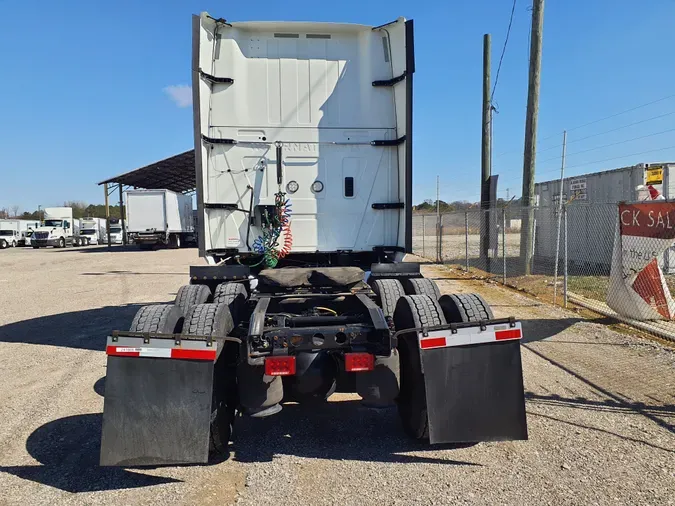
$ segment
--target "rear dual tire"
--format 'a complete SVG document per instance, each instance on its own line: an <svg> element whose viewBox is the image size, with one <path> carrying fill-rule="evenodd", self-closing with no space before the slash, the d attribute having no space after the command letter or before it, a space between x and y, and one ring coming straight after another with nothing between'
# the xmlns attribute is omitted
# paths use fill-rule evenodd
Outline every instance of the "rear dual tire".
<svg viewBox="0 0 675 506"><path fill-rule="evenodd" d="M417 334L413 331L399 336L398 349L400 360L400 390L397 403L399 415L405 432L410 437L417 440L428 438L429 434L425 385L421 365L421 360ZM447 323L440 306L435 299L427 295L408 295L399 299L394 314L394 321L396 329L405 329L421 327L428 327Z"/></svg>
<svg viewBox="0 0 675 506"><path fill-rule="evenodd" d="M427 327L449 323L458 323L477 322L494 318L493 314L489 306L479 294L455 294L441 296L438 301L431 295L409 295L399 299L394 316L394 322L397 329ZM399 336L398 344L401 372L401 383L398 401L398 411L406 434L417 441L429 438L429 427L424 376L422 369L418 334L413 331Z"/></svg>
<svg viewBox="0 0 675 506"><path fill-rule="evenodd" d="M224 349L214 367L214 371L209 446L210 453L223 456L228 454L228 445L232 432L238 403L235 379L235 370L227 363L228 355ZM183 328L183 334L205 336L226 336L234 329L234 322L228 306L224 304L214 304L202 303L194 306L187 312Z"/></svg>

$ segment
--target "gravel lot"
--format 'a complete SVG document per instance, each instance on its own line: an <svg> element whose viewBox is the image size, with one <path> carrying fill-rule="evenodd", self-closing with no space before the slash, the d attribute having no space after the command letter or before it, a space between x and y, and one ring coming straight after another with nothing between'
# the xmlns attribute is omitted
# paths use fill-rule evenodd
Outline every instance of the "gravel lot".
<svg viewBox="0 0 675 506"><path fill-rule="evenodd" d="M426 276L436 278L443 291L480 291L493 306L497 316L515 315L522 319L526 337L522 347L530 441L482 444L462 449L428 448L409 442L401 432L395 410L375 411L360 407L354 396L337 395L316 411L290 405L275 417L240 424L230 458L212 465L142 469L101 468L97 467L105 370L104 337L112 328L127 328L140 304L171 301L178 288L187 281L188 265L200 262L194 249L146 252L92 247L88 249L47 250L17 249L0 251L0 308L0 504L238 504L247 505L298 504L325 505L401 504L675 504L675 352L652 342L610 330L607 326L495 286L450 280L447 269L425 265Z"/></svg>

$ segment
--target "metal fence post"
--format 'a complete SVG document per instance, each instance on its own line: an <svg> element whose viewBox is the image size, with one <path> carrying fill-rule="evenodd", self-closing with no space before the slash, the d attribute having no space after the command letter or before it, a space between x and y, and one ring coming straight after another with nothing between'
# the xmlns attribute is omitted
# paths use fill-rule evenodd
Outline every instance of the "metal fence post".
<svg viewBox="0 0 675 506"><path fill-rule="evenodd" d="M443 231L442 218L439 224L439 263L443 263L442 245L443 237Z"/></svg>
<svg viewBox="0 0 675 506"><path fill-rule="evenodd" d="M555 305L557 302L557 295L558 267L560 256L559 254L560 246L561 218L562 218L562 208L558 207L558 211L556 231L556 247L555 252L554 275L554 285L553 304ZM562 201L562 194L560 197Z"/></svg>
<svg viewBox="0 0 675 506"><path fill-rule="evenodd" d="M502 208L502 245L503 267L503 284L506 285L506 236L505 232L506 228L506 208Z"/></svg>
<svg viewBox="0 0 675 506"><path fill-rule="evenodd" d="M424 215L422 215L422 246L423 252L422 257L426 258L425 251L425 221L426 216Z"/></svg>
<svg viewBox="0 0 675 506"><path fill-rule="evenodd" d="M469 249L468 242L469 234L468 215L468 211L465 211L465 260L466 270L468 273L469 269Z"/></svg>
<svg viewBox="0 0 675 506"><path fill-rule="evenodd" d="M567 203L563 208L564 232L564 274L563 287L564 307L567 308L568 298L568 222Z"/></svg>

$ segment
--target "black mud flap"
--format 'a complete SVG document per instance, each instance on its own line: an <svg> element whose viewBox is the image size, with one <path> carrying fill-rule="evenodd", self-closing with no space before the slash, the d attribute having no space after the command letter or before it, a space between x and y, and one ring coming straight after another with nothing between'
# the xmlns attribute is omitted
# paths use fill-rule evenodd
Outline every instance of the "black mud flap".
<svg viewBox="0 0 675 506"><path fill-rule="evenodd" d="M102 466L170 465L192 463L204 463L208 462L214 362L201 360L181 360L161 358L108 356L103 419L100 462Z"/></svg>
<svg viewBox="0 0 675 506"><path fill-rule="evenodd" d="M430 443L456 443L488 441L524 440L528 438L519 340L420 350L425 383L429 428Z"/></svg>

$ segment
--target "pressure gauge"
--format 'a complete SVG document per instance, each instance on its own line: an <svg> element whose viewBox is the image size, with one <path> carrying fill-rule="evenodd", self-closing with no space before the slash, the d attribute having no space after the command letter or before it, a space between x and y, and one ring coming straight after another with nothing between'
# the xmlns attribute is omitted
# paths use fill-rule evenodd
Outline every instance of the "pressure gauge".
<svg viewBox="0 0 675 506"><path fill-rule="evenodd" d="M322 182L318 180L312 184L311 189L314 193L318 193L322 191L324 188L324 186Z"/></svg>
<svg viewBox="0 0 675 506"><path fill-rule="evenodd" d="M299 187L299 185L296 181L292 180L293 181L288 182L286 188L288 192L292 194L298 191Z"/></svg>

